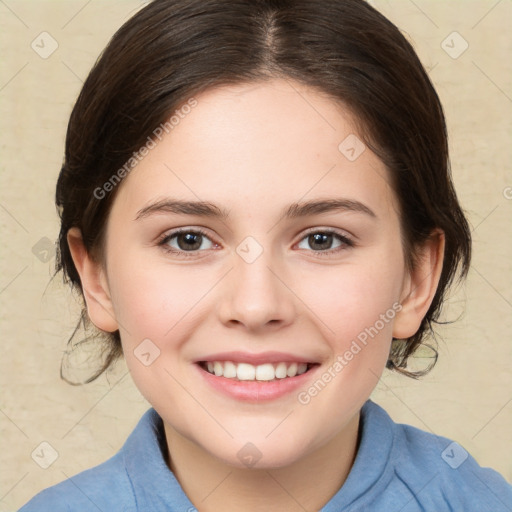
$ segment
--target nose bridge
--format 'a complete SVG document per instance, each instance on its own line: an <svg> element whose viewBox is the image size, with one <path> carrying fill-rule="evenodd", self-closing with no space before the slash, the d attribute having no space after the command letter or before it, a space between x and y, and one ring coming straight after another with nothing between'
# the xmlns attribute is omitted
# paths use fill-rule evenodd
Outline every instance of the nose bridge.
<svg viewBox="0 0 512 512"><path fill-rule="evenodd" d="M266 249L254 237L247 237L236 247L236 252L233 256L233 270L229 274L226 293L222 294L220 311L222 322L241 324L250 329L257 329L269 325L283 325L288 323L292 320L294 313L293 295L287 288L279 276L282 266L278 260L278 256L274 257L272 251Z"/></svg>

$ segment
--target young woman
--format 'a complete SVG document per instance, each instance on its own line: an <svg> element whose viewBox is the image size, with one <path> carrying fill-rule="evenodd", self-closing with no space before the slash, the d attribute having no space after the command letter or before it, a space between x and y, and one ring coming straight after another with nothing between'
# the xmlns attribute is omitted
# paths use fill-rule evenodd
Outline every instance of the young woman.
<svg viewBox="0 0 512 512"><path fill-rule="evenodd" d="M450 180L445 121L439 100L415 53L396 27L362 0L155 0L130 19L114 36L84 84L69 121L64 164L56 187L61 219L59 267L84 296L87 317L104 335L109 355L97 376L122 354L138 388L151 405L120 451L111 459L38 494L21 511L298 511L511 511L512 487L495 471L483 468L457 443L395 422L369 398L385 367L408 374L407 360L423 343L439 313L447 287L457 275L465 276L470 262L470 233Z"/></svg>

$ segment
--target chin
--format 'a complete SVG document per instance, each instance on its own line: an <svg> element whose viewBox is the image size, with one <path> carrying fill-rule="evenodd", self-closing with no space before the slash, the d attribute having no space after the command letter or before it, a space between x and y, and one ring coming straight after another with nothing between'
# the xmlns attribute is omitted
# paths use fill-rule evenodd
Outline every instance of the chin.
<svg viewBox="0 0 512 512"><path fill-rule="evenodd" d="M223 446L203 446L202 448L227 465L240 469L267 470L283 468L291 465L304 458L307 454L305 448L306 442L295 439L290 439L288 443L283 443L281 439L270 440L254 436L253 441L240 442L239 440L227 443Z"/></svg>

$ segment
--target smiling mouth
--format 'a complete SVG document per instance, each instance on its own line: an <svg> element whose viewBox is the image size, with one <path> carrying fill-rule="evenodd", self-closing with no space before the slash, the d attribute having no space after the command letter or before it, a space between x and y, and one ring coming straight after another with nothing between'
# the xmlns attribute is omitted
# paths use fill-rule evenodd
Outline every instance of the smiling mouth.
<svg viewBox="0 0 512 512"><path fill-rule="evenodd" d="M246 363L237 363L230 361L203 361L198 363L201 368L212 375L240 381L253 381L268 382L289 379L303 374L307 372L317 364L315 363L299 363L295 362L289 363L285 362L273 363L266 363L258 365L254 365Z"/></svg>

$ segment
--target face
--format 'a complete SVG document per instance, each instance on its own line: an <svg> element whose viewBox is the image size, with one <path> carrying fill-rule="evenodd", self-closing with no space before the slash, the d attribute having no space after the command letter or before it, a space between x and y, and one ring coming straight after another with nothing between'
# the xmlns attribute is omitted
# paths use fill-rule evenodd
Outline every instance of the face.
<svg viewBox="0 0 512 512"><path fill-rule="evenodd" d="M105 269L106 288L130 372L138 388L165 421L167 431L176 432L204 451L234 466L243 466L244 450L258 453L260 467L281 467L303 458L339 435L355 417L377 383L386 362L408 280L401 241L397 203L384 165L360 140L348 111L313 90L292 82L272 81L212 89L196 97L197 104L138 164L120 186L107 225Z"/></svg>

